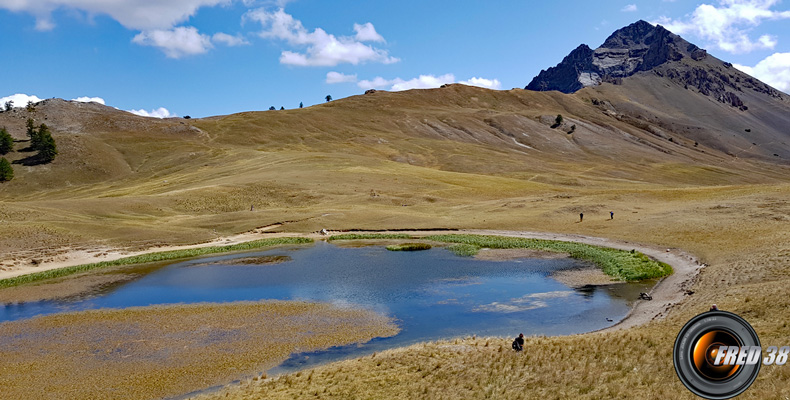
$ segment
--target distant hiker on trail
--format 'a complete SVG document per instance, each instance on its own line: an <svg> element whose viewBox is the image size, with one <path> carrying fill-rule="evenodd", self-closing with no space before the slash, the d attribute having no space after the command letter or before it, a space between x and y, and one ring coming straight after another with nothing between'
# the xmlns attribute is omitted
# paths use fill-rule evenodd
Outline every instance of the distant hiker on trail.
<svg viewBox="0 0 790 400"><path fill-rule="evenodd" d="M610 211L610 219L613 220L614 216L614 212L612 211Z"/></svg>
<svg viewBox="0 0 790 400"><path fill-rule="evenodd" d="M582 213L580 213L580 222L584 221L583 220L583 218L584 214Z"/></svg>
<svg viewBox="0 0 790 400"><path fill-rule="evenodd" d="M518 352L523 350L524 342L524 337L523 333L520 333L518 337L513 341L512 346L513 350L517 351Z"/></svg>

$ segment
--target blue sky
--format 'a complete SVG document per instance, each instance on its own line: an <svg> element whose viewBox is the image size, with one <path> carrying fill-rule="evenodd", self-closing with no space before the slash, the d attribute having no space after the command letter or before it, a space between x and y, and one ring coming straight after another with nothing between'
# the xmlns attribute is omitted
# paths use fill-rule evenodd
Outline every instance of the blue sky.
<svg viewBox="0 0 790 400"><path fill-rule="evenodd" d="M790 92L790 5L777 0L625 1L415 1L214 0L0 0L0 29L5 67L0 79L0 96L21 106L29 99L57 97L68 99L87 97L122 109L155 116L205 116L278 107L294 108L319 103L330 93L335 99L362 93L369 88L389 90L434 87L451 81L499 89L523 87L541 70L554 65L582 42L597 48L614 30L641 19L660 24L785 92Z"/></svg>

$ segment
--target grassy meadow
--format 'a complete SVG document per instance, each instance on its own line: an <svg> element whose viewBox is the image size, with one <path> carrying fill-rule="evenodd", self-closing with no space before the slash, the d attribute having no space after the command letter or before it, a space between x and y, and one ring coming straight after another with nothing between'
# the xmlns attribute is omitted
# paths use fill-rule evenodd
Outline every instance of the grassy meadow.
<svg viewBox="0 0 790 400"><path fill-rule="evenodd" d="M171 397L225 383L240 376L253 376L284 361L292 352L318 350L333 346L367 341L374 337L391 336L398 332L397 326L387 318L369 311L341 308L326 304L269 301L265 302L241 302L221 304L198 304L112 309L60 314L0 324L0 351L4 355L0 360L0 384L3 388L3 398L24 399L58 398L103 399L145 399Z"/></svg>
<svg viewBox="0 0 790 400"><path fill-rule="evenodd" d="M516 354L510 350L510 338L465 338L422 344L323 366L300 373L231 385L220 392L200 399L379 398L412 399L496 398L511 399L549 398L558 399L642 398L647 399L695 399L676 378L671 357L673 343L679 330L691 317L707 310L714 302L722 309L738 313L754 326L763 344L780 344L786 341L790 328L783 317L790 306L790 231L783 228L790 208L781 199L790 194L788 187L725 188L720 191L695 191L684 199L685 203L673 202L656 215L648 212L638 218L623 216L628 222L611 229L609 236L632 241L688 249L707 264L692 287L693 292L664 318L630 329L561 337L529 337L523 353ZM786 382L790 377L790 369L778 366L764 366L752 387L738 398L751 399L784 398L790 395ZM602 216L598 229L611 228ZM679 215L687 215L687 221L680 220Z"/></svg>
<svg viewBox="0 0 790 400"><path fill-rule="evenodd" d="M121 125L108 117L92 117L85 134L52 128L61 154L51 165L16 169L14 181L0 185L0 269L10 271L56 260L69 251L141 250L158 246L200 243L258 229L262 239L269 235L307 234L321 230L475 229L550 232L601 237L689 252L706 264L683 302L669 310L667 316L635 328L564 337L529 337L524 354L510 352L510 338L471 338L421 344L279 377L243 382L204 397L236 399L290 398L495 398L508 399L693 398L674 376L670 349L682 324L714 303L745 318L756 328L762 343L785 345L790 332L785 319L790 301L790 167L737 156L680 137L672 142L642 129L650 115L634 124L612 117L590 103L588 91L573 96L517 90L492 91L455 85L443 89L364 95L298 110L246 113L186 121L151 121L133 118ZM458 254L473 256L480 247L520 245L566 252L601 265L637 265L646 261L636 254L613 254L578 246L483 238L437 237ZM765 367L745 398L790 398L789 367ZM5 368L3 388L48 387L35 377L35 364L15 363ZM560 114L579 127L571 135L541 124L541 117ZM376 239L411 241L409 234L392 233ZM174 368L170 373L189 377L202 371ZM336 235L329 240L363 239L364 234ZM701 124L677 128L704 133L708 126ZM228 365L210 364L216 374L229 372ZM11 134L21 141L25 134L10 128ZM628 271L609 271L626 280Z"/></svg>

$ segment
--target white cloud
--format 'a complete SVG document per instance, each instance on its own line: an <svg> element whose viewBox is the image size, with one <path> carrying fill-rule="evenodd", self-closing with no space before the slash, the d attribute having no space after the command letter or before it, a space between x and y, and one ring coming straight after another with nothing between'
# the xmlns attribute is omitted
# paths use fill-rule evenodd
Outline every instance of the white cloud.
<svg viewBox="0 0 790 400"><path fill-rule="evenodd" d="M753 67L734 64L734 66L740 70L786 93L790 93L790 53L776 53L760 61L757 65Z"/></svg>
<svg viewBox="0 0 790 400"><path fill-rule="evenodd" d="M127 111L136 115L146 117L161 118L159 119L166 118L170 118L178 116L163 107L152 110L150 112L143 109L136 110L132 109Z"/></svg>
<svg viewBox="0 0 790 400"><path fill-rule="evenodd" d="M634 12L638 11L638 8L636 4L631 4L627 5L621 9L621 12Z"/></svg>
<svg viewBox="0 0 790 400"><path fill-rule="evenodd" d="M421 75L417 78L406 81L395 82L392 86L392 91L400 91L414 89L422 89L439 87L444 84L452 83L456 80L453 74L446 74L438 77L431 75Z"/></svg>
<svg viewBox="0 0 790 400"><path fill-rule="evenodd" d="M283 40L293 47L306 47L305 52L283 51L280 60L281 64L300 66L335 66L342 63L349 63L355 65L367 62L377 62L387 64L398 62L400 60L390 56L386 50L378 49L365 44L358 38L362 37L367 41L381 38L370 23L354 26L357 33L357 37L337 37L318 27L310 33L301 22L285 12L282 8L274 12L269 12L262 8L248 12L243 19L259 22L263 27L260 37Z"/></svg>
<svg viewBox="0 0 790 400"><path fill-rule="evenodd" d="M388 80L382 77L377 77L372 80L363 80L358 82L358 86L362 89L366 90L369 89L380 89L385 87L390 86L398 82L403 82L403 80L399 78L392 80Z"/></svg>
<svg viewBox="0 0 790 400"><path fill-rule="evenodd" d="M333 71L327 73L326 78L326 84L348 83L352 83L357 82L357 74L349 75Z"/></svg>
<svg viewBox="0 0 790 400"><path fill-rule="evenodd" d="M369 22L361 25L359 24L354 24L354 31L356 32L355 39L361 42L368 41L381 42L385 42L385 39L381 35L377 33L372 23Z"/></svg>
<svg viewBox="0 0 790 400"><path fill-rule="evenodd" d="M400 78L390 79L389 80L382 77L377 77L371 80L363 80L358 82L358 86L362 89L379 89L388 88L393 91L400 91L412 89L418 89L437 88L445 84L456 83L456 78L453 74L450 73L439 76L429 75L421 75L417 78L406 80ZM490 79L474 77L468 80L457 82L462 84L492 89L497 89L501 88L501 82L496 79Z"/></svg>
<svg viewBox="0 0 790 400"><path fill-rule="evenodd" d="M245 38L240 35L235 36L220 32L213 35L211 39L214 43L220 43L230 47L237 46L248 45L250 44Z"/></svg>
<svg viewBox="0 0 790 400"><path fill-rule="evenodd" d="M749 36L749 30L759 25L765 20L777 20L790 18L790 11L780 11L772 10L781 0L719 0L719 6L704 4L699 5L691 15L683 19L660 18L658 22L674 33L683 35L689 33L709 41L712 46L731 53L746 53L759 49L772 49L777 45L776 37L764 35L754 42Z"/></svg>
<svg viewBox="0 0 790 400"><path fill-rule="evenodd" d="M17 93L6 97L0 98L0 107L4 107L5 103L12 100L14 108L24 107L30 102L37 103L43 100L34 95L30 95Z"/></svg>
<svg viewBox="0 0 790 400"><path fill-rule="evenodd" d="M82 97L78 97L74 99L72 99L72 101L88 103L89 102L94 102L100 104L105 105L105 101L103 98L97 97L88 97L84 96Z"/></svg>
<svg viewBox="0 0 790 400"><path fill-rule="evenodd" d="M393 91L400 91L412 89L417 89L436 88L448 83L452 83L456 80L453 74L446 74L441 76L427 75L421 75L417 78L406 80L399 78L388 80L381 77L377 77L372 80L363 80L358 82L358 86L363 89L383 88L388 87Z"/></svg>
<svg viewBox="0 0 790 400"><path fill-rule="evenodd" d="M494 89L496 90L501 89L501 82L497 79L487 79L480 77L474 77L468 80L464 81L457 82L459 83L471 86L484 87L482 88Z"/></svg>
<svg viewBox="0 0 790 400"><path fill-rule="evenodd" d="M141 32L132 39L132 42L140 45L157 47L164 52L167 57L174 58L179 58L189 55L203 54L213 47L211 40L207 35L200 34L195 27L177 27L171 30L154 30Z"/></svg>
<svg viewBox="0 0 790 400"><path fill-rule="evenodd" d="M55 24L52 18L53 11L61 9L81 11L89 16L98 15L107 15L129 29L146 30L167 29L185 21L195 14L200 7L210 7L222 4L230 4L232 0L77 0L0 0L0 8L16 12L26 12L36 17L36 30L50 30L54 28Z"/></svg>

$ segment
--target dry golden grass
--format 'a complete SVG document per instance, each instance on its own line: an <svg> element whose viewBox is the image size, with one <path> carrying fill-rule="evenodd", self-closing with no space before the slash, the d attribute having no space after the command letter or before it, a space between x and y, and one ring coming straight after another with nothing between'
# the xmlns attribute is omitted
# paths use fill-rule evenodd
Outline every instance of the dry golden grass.
<svg viewBox="0 0 790 400"><path fill-rule="evenodd" d="M370 311L337 308L329 305L293 302L206 304L148 307L119 310L103 310L39 317L28 320L0 324L0 384L3 398L14 399L66 398L95 399L149 399L180 395L230 381L245 375L250 376L277 365L294 352L317 350L333 346L367 341L374 337L395 335L398 329L391 321Z"/></svg>
<svg viewBox="0 0 790 400"><path fill-rule="evenodd" d="M785 232L783 245L759 247L766 253L735 254L725 262L715 262L704 270L692 296L666 319L628 330L561 337L533 337L527 339L524 353L517 354L510 350L510 338L473 338L422 344L337 363L294 374L232 386L200 399L293 399L300 398L443 399L476 398L527 399L599 399L603 398L678 399L695 399L676 378L672 363L672 346L679 329L691 316L704 311L713 303L744 316L756 329L763 344L786 345L789 330L785 316L790 303L787 286L790 281L790 246ZM785 383L790 376L788 366L771 366L762 368L757 382L740 398L750 399L783 398L790 395L790 390ZM753 280L756 266L769 275L770 279L747 283L738 280Z"/></svg>
<svg viewBox="0 0 790 400"><path fill-rule="evenodd" d="M0 269L29 265L31 259L46 259L70 248L90 248L98 244L136 249L160 245L201 242L284 221L276 231L307 233L328 229L460 228L540 231L588 235L684 249L708 264L693 287L695 293L663 319L632 330L563 338L531 339L529 354L512 355L507 339L469 341L413 347L328 366L228 392L232 398L316 397L401 398L539 398L690 398L675 377L669 355L674 337L686 320L714 303L743 315L756 327L763 343L786 344L790 265L790 183L787 166L732 157L703 144L696 148L686 140L671 143L631 124L608 116L589 104L589 91L573 96L515 90L498 92L454 86L442 90L401 93L375 93L300 110L240 114L188 122L203 131L199 134L167 121L144 127L112 128L103 120L87 135L54 131L63 154L46 169L18 169L14 181L0 186L0 254L4 255ZM744 398L782 398L787 396L788 368L766 367ZM572 136L540 124L540 116L560 113L579 126ZM695 134L721 138L724 121L695 120ZM612 101L629 102L616 86ZM531 345L536 341L546 344L542 351ZM661 118L673 118L653 108Z"/></svg>
<svg viewBox="0 0 790 400"><path fill-rule="evenodd" d="M589 93L572 96L516 90L492 91L458 85L443 89L359 96L300 110L248 113L191 121L154 121L107 111L83 115L81 110L39 107L36 116L52 122L62 155L51 165L17 169L16 179L0 186L0 218L5 226L0 235L0 252L15 257L17 265L57 253L62 248L103 244L137 249L166 244L189 244L288 220L283 230L306 232L325 228L396 228L409 227L518 228L531 224L523 212L555 196L576 196L580 201L558 207L537 207L545 211L578 214L577 209L595 205L620 209L634 202L587 201L593 192L645 193L634 201L659 200L661 190L692 190L701 186L745 185L784 182L788 167L733 158L713 149L673 144L609 116L589 104ZM571 136L539 123L542 116L559 114L578 121L580 128ZM0 115L15 137L24 138L23 119Z"/></svg>
<svg viewBox="0 0 790 400"><path fill-rule="evenodd" d="M578 230L586 233L691 250L709 265L703 269L686 301L675 307L667 318L628 330L560 337L528 338L524 354L515 354L509 349L511 338L484 338L424 344L333 364L287 376L229 387L209 398L249 399L334 398L428 398L433 399L480 398L525 399L537 398L560 399L641 398L645 399L694 398L675 377L671 355L674 338L686 321L715 303L722 309L735 312L747 319L756 329L764 345L785 345L790 332L786 319L790 300L790 231L785 226L790 210L783 199L790 198L787 187L749 187L679 191L675 197L659 201L631 203L640 213L633 216L616 213L615 220L576 224ZM790 367L763 367L755 384L740 397L745 399L784 398L790 395L786 382L790 375ZM635 194L619 195L633 200Z"/></svg>

